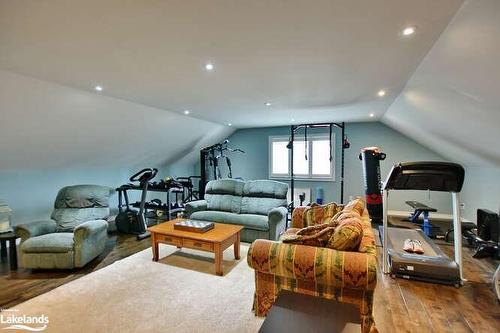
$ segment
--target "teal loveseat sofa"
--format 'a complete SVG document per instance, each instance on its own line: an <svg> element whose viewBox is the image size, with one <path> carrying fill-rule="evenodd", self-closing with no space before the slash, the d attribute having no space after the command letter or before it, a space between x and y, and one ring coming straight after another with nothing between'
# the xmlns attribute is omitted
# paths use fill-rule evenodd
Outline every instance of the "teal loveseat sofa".
<svg viewBox="0 0 500 333"><path fill-rule="evenodd" d="M241 235L241 241L252 242L256 239L264 239L277 240L285 229L287 214L287 200L288 184L269 180L258 180L244 181L231 179L209 181L206 186L204 200L193 201L186 205L186 214L191 219L217 222L244 226Z"/></svg>
<svg viewBox="0 0 500 333"><path fill-rule="evenodd" d="M58 193L54 205L54 209L51 216L51 220L46 220L17 225L15 229L17 236L21 238L20 253L21 267L32 269L70 269L82 267L99 255L105 250L108 224L106 220L110 216L109 199L114 190L108 187L93 185L76 185L62 188Z"/></svg>

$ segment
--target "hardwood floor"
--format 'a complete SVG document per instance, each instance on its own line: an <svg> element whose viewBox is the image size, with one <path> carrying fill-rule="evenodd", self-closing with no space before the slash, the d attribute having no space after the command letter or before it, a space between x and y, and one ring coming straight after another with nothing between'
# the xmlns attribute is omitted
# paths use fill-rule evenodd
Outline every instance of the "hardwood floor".
<svg viewBox="0 0 500 333"><path fill-rule="evenodd" d="M375 295L375 318L377 326L380 332L498 332L500 327L500 306L493 291L492 276L499 262L486 259L472 259L473 249L464 248L464 276L468 280L462 288L401 279L394 279L389 276L379 274L377 289ZM453 256L453 246L440 244L440 246L447 255Z"/></svg>
<svg viewBox="0 0 500 333"><path fill-rule="evenodd" d="M379 332L498 332L500 325L500 308L492 288L491 277L499 262L487 259L479 260L472 258L472 250L464 247L464 275L468 280L464 286L460 288L392 278L379 274L378 284L375 297L375 319ZM111 235L107 243L106 251L83 269L72 271L32 271L23 269L10 273L7 262L0 263L0 308L8 308L25 301L108 265L118 260L150 247L150 238L137 242L134 236L120 235ZM453 246L442 244L441 247L450 257L453 252Z"/></svg>
<svg viewBox="0 0 500 333"><path fill-rule="evenodd" d="M20 268L16 271L10 272L8 262L2 261L0 265L0 308L9 308L44 293L56 288L59 286L111 264L116 261L124 258L141 251L151 246L150 238L141 241L137 241L134 235L126 235L110 234L107 242L105 251L99 256L82 269L72 270L32 270Z"/></svg>

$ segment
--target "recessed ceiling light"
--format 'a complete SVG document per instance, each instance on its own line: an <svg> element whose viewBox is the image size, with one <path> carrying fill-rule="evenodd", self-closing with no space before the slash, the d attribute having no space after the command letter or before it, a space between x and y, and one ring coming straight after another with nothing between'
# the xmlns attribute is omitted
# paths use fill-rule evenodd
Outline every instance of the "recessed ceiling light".
<svg viewBox="0 0 500 333"><path fill-rule="evenodd" d="M186 115L190 114L190 111L188 110L184 110L184 114Z"/></svg>
<svg viewBox="0 0 500 333"><path fill-rule="evenodd" d="M205 69L208 71L213 71L215 68L213 64L212 63L209 63L205 64Z"/></svg>
<svg viewBox="0 0 500 333"><path fill-rule="evenodd" d="M267 102L266 101L265 106L270 106L273 104L269 102Z"/></svg>
<svg viewBox="0 0 500 333"><path fill-rule="evenodd" d="M372 118L376 115L374 113L370 113L369 116L370 117Z"/></svg>
<svg viewBox="0 0 500 333"><path fill-rule="evenodd" d="M227 126L231 127L233 125L230 123L228 123Z"/></svg>
<svg viewBox="0 0 500 333"><path fill-rule="evenodd" d="M101 91L103 90L103 87L99 85L98 85L94 87L95 90L100 92Z"/></svg>
<svg viewBox="0 0 500 333"><path fill-rule="evenodd" d="M378 94L379 97L381 97L385 96L386 92L385 90L379 90L377 94Z"/></svg>
<svg viewBox="0 0 500 333"><path fill-rule="evenodd" d="M416 28L412 26L407 26L409 27L404 28L402 32L403 35L405 36L409 36L415 33L416 29Z"/></svg>

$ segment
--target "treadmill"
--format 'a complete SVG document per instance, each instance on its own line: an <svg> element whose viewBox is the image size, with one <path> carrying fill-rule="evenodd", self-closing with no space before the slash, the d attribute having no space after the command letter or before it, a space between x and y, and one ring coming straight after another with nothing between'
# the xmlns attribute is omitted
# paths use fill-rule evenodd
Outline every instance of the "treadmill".
<svg viewBox="0 0 500 333"><path fill-rule="evenodd" d="M463 167L459 164L443 162L406 162L394 165L388 177L383 185L383 272L393 276L435 283L454 285L459 288L463 283L461 220L459 206L459 194L463 185L465 172ZM452 197L454 233L454 260L449 258L441 250L421 229L409 229L388 227L388 202L390 190L416 190L450 192ZM419 239L424 249L424 255L408 253L403 250L404 239Z"/></svg>

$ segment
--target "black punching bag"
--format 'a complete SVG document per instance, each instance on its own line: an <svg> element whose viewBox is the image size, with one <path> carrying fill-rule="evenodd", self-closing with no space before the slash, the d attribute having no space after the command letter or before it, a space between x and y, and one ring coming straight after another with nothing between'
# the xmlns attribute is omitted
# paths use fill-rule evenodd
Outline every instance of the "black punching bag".
<svg viewBox="0 0 500 333"><path fill-rule="evenodd" d="M380 148L376 147L366 147L361 150L359 157L363 164L363 170L366 201L370 217L374 223L381 223L383 216L383 208L382 197L380 188L381 184L380 165L380 160L384 160L386 158L386 154L382 153Z"/></svg>

